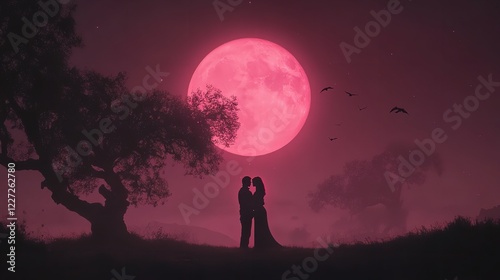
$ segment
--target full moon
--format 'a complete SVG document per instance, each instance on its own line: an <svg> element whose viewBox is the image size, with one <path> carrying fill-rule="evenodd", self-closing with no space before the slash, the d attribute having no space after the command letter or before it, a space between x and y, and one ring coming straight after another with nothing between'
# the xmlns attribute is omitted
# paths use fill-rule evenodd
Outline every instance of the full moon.
<svg viewBox="0 0 500 280"><path fill-rule="evenodd" d="M254 38L245 38L228 42L218 47L207 55L200 63L192 75L188 90L188 95L197 90L205 90L207 85L211 85L221 90L224 97L236 96L239 110L238 114L240 125L234 145L227 147L220 145L218 147L231 153L244 156L255 156L268 154L278 150L290 143L298 134L306 121L310 107L311 94L309 82L306 73L294 56L281 46L266 40Z"/></svg>

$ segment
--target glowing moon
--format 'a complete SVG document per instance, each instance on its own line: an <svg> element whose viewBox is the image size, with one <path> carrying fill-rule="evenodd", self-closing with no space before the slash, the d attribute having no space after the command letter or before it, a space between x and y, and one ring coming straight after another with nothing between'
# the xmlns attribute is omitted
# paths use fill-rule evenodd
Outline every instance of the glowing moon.
<svg viewBox="0 0 500 280"><path fill-rule="evenodd" d="M188 94L199 89L204 90L208 83L219 89L226 96L236 95L239 109L238 115L241 126L238 131L235 144L228 147L218 146L222 149L238 155L249 156L264 155L278 150L286 145L295 138L303 126L309 113L311 96L309 82L304 70L294 56L282 47L269 41L253 38L247 38L231 41L220 46L208 54L201 62L193 74L189 85Z"/></svg>

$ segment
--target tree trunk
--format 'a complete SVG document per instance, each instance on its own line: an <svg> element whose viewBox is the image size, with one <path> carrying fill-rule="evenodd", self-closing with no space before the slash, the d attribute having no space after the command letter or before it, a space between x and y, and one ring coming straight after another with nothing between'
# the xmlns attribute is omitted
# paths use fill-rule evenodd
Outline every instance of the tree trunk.
<svg viewBox="0 0 500 280"><path fill-rule="evenodd" d="M397 200L392 203L385 205L388 213L387 218L387 222L386 227L384 230L384 234L392 231L397 234L401 234L406 232L406 226L408 211L403 208L401 200Z"/></svg>
<svg viewBox="0 0 500 280"><path fill-rule="evenodd" d="M123 240L130 236L124 221L124 216L129 204L125 196L119 195L106 189L102 184L98 191L105 199L104 207L101 203L89 203L81 199L68 190L63 183L59 183L51 171L50 173L44 172L45 178L49 178L42 182L42 188L47 187L52 193L52 198L56 204L61 204L69 210L78 214L90 222L91 226L92 238L101 243L113 243L117 241Z"/></svg>
<svg viewBox="0 0 500 280"><path fill-rule="evenodd" d="M125 240L129 235L126 225L124 221L124 216L127 210L129 203L123 196L117 195L102 185L99 189L99 193L106 198L104 207L101 206L101 211L90 219L92 235L96 241L104 242L121 240Z"/></svg>
<svg viewBox="0 0 500 280"><path fill-rule="evenodd" d="M38 125L38 112L24 111L11 96L9 102L17 115L21 120L25 128L24 130L29 140L34 146L39 158L39 167L38 169L45 179L42 183L42 188L47 187L52 193L52 198L56 204L62 204L69 210L74 212L86 219L91 223L91 229L93 238L99 241L106 242L113 242L129 236L126 226L123 220L124 215L127 209L129 204L127 200L127 190L121 183L118 176L112 171L112 164L106 173L112 180L112 184L110 184L112 191L107 190L104 186L99 187L99 192L106 198L104 206L98 203L89 203L82 200L68 189L68 182L60 182L55 173L52 167L51 157L41 140L41 137ZM2 155L7 156L6 143L2 143Z"/></svg>

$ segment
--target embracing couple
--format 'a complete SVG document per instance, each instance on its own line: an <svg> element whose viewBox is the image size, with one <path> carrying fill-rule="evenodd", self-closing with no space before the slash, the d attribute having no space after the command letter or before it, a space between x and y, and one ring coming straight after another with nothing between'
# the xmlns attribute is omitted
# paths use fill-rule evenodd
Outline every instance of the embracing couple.
<svg viewBox="0 0 500 280"><path fill-rule="evenodd" d="M242 180L242 186L238 194L238 199L240 206L240 220L242 228L240 243L240 248L248 248L249 240L251 235L252 219L254 219L254 248L276 248L282 246L275 240L270 231L267 218L267 212L264 206L264 202L265 190L263 182L260 177L254 177L252 180L249 176L245 176ZM255 188L253 195L249 188L252 184Z"/></svg>

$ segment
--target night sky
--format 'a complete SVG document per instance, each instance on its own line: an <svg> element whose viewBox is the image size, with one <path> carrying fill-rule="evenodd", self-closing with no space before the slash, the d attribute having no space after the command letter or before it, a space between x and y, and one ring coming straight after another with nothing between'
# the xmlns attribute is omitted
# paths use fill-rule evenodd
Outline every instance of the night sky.
<svg viewBox="0 0 500 280"><path fill-rule="evenodd" d="M329 176L342 173L344 164L354 160L369 160L395 142L407 143L415 147L414 140L428 138L434 129L443 128L448 139L435 147L443 162L442 175L430 171L424 184L403 191L404 208L409 211L408 229L435 225L449 221L458 215L476 217L481 209L500 205L500 149L499 86L466 118L461 117L462 124L454 129L455 121L446 121L442 114L475 93L479 75L500 82L500 19L500 1L441 1L401 0L398 14L392 14L390 23L359 52L351 55L349 64L340 47L341 42L354 46L355 27L363 29L373 18L369 11L387 9L388 1L297 1L257 0L245 1L224 13L222 22L211 1L111 0L105 1L76 1L77 30L84 40L84 47L74 51L71 62L78 67L90 69L109 75L124 71L128 74L127 86L141 85L147 66L171 73L158 87L177 95L186 95L191 77L198 64L209 52L228 41L248 37L269 40L287 49L300 62L308 77L311 89L311 104L308 118L295 139L278 151L247 161L247 157L224 153L223 171L228 162L235 161L242 169L241 174L230 177L230 183L197 215L191 215L189 225L202 227L225 234L235 240L239 239L240 229L237 195L243 175L261 176L267 188L266 205L271 229L277 240L286 245L304 245L320 236L331 235L342 236L342 229L335 222L350 217L345 211L328 207L316 213L309 206L308 194ZM52 236L90 231L90 224L78 215L53 202L49 191L40 189L41 175L35 172L18 172L17 190L18 212L23 211L29 231ZM185 176L182 167L168 162L165 167L171 193L165 205L154 208L150 206L130 207L124 219L130 228L154 222L186 224L179 208L180 203L192 205L194 186L200 189L214 179ZM405 108L410 114L390 114L389 110L396 105ZM88 201L104 201L97 194L88 197ZM2 184L1 198L5 200L6 186ZM343 91L357 93L357 97L348 97ZM320 93L321 88L332 86L333 90ZM5 178L6 170L2 167L0 171ZM449 116L460 116L453 111ZM331 142L328 137L339 137Z"/></svg>

